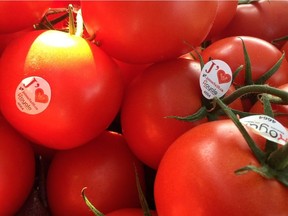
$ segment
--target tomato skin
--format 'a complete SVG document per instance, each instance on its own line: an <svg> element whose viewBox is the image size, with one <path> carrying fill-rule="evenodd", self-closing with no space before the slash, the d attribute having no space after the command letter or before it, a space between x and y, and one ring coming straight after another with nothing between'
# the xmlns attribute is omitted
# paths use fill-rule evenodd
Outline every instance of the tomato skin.
<svg viewBox="0 0 288 216"><path fill-rule="evenodd" d="M236 36L243 35L256 37L267 41L271 43L274 40L282 37L288 35L288 25L286 21L287 19L288 1L284 0L284 1L273 0L269 1L265 0L261 0L259 1L254 1L251 3L238 5L235 15L227 27L222 32L218 38L223 38L231 36Z"/></svg>
<svg viewBox="0 0 288 216"><path fill-rule="evenodd" d="M284 105L276 104L271 103L271 106L274 113L283 113L287 115L274 116L274 118L278 121L284 126L287 128L288 128L288 115L287 117L288 111L288 105ZM262 103L258 100L252 107L251 106L250 113L261 114L259 113L264 113L264 108ZM288 94L288 83L283 85L282 85L277 88L287 92Z"/></svg>
<svg viewBox="0 0 288 216"><path fill-rule="evenodd" d="M241 37L245 44L251 63L252 77L253 81L257 80L258 78L266 72L280 59L282 55L281 51L267 41L258 38L246 36L241 36ZM237 36L233 37L229 37L216 41L202 51L202 55L204 62L208 61L210 57L213 59L219 59L225 61L231 68L232 72L236 71L237 68L241 65L245 65L244 59L243 48L241 39ZM286 59L284 59L280 67L276 73L271 77L270 77L266 83L272 86L278 86L284 84L288 82L287 69L288 71L288 63ZM244 82L245 78L245 67L237 76L234 81L235 85L241 86L245 84Z"/></svg>
<svg viewBox="0 0 288 216"><path fill-rule="evenodd" d="M259 166L247 144L237 128L231 120L218 120L220 121L209 122L195 127L184 134L175 141L166 152L159 166L155 181L155 196L156 208L159 216L191 215L203 215L207 216L224 215L238 216L243 215L263 215L267 216L278 215L286 215L288 208L287 204L288 192L286 187L275 180L270 180L266 179L254 172L250 172L240 175L236 175L233 171L248 165L252 165ZM265 142L263 138L255 134L250 134L256 142L262 148Z"/></svg>
<svg viewBox="0 0 288 216"><path fill-rule="evenodd" d="M191 47L187 43L196 47L203 41L211 28L213 22L217 12L218 1L123 1L87 1L83 0L81 4L84 22L88 32L92 36L95 32L96 38L94 39L100 43L100 47L104 50L111 56L122 61L129 63L152 63L159 61L175 58L190 51Z"/></svg>
<svg viewBox="0 0 288 216"><path fill-rule="evenodd" d="M0 12L1 16L0 21L0 34L6 33L10 33L20 31L33 26L33 25L38 23L49 8L52 4L52 0L47 0L43 1L0 1Z"/></svg>
<svg viewBox="0 0 288 216"><path fill-rule="evenodd" d="M143 216L143 210L140 208L124 208L126 209L121 209L111 212L105 215L108 216ZM152 210L150 210L151 216L157 216L157 215L156 211Z"/></svg>
<svg viewBox="0 0 288 216"><path fill-rule="evenodd" d="M217 13L212 27L207 37L206 36L206 40L211 40L211 38L214 38L220 34L225 28L233 18L236 12L237 7L238 3L238 0L234 0L230 1L219 1L219 3Z"/></svg>
<svg viewBox="0 0 288 216"><path fill-rule="evenodd" d="M199 84L200 66L199 62L180 58L172 61L157 63L149 67L131 82L126 91L121 110L121 121L122 131L131 149L140 160L152 168L157 169L159 163L164 153L168 147L179 135L198 124L208 120L204 119L196 122L187 122L165 117L170 116L185 116L190 115L197 111L202 106L201 97L201 92Z"/></svg>
<svg viewBox="0 0 288 216"><path fill-rule="evenodd" d="M37 31L31 32L9 44L2 56L0 64L1 101L0 106L3 114L12 125L25 136L38 144L44 145L50 148L61 149L66 149L75 147L86 143L98 135L108 127L116 115L121 105L123 89L123 84L117 66L114 61L101 50L80 37L72 36L63 32L50 30L48 31ZM16 105L17 99L14 93L19 91L18 86L23 79L32 76L37 76L42 78L49 83L51 91L51 99L47 108L40 113L36 114L30 114L20 111Z"/></svg>
<svg viewBox="0 0 288 216"><path fill-rule="evenodd" d="M0 203L1 201L0 215L14 215L20 208L24 203L28 196L33 186L35 175L35 164L34 153L32 148L29 142L25 139L17 132L9 124L1 114L0 117L0 156L1 160L0 167L1 172L0 183Z"/></svg>
<svg viewBox="0 0 288 216"><path fill-rule="evenodd" d="M105 214L120 208L140 207L136 182L134 163L136 166L140 181L144 185L144 176L143 167L131 152L121 134L105 131L94 140L87 144L77 148L57 152L51 163L48 173L47 182L47 190L48 202L53 215L94 215L86 205L81 195L81 190L86 186L85 194L93 205L100 211Z"/></svg>

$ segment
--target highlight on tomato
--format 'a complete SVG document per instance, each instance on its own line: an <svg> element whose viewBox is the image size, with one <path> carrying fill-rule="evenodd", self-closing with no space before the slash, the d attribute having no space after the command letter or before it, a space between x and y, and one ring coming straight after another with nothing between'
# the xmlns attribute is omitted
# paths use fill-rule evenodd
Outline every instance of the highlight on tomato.
<svg viewBox="0 0 288 216"><path fill-rule="evenodd" d="M6 119L21 133L35 143L57 149L66 149L82 145L96 137L108 127L118 112L122 100L123 84L116 63L105 53L96 46L80 36L54 30L40 30L30 32L10 43L3 53L0 62L0 79L1 91L0 96L1 100L0 104L1 110Z"/></svg>
<svg viewBox="0 0 288 216"><path fill-rule="evenodd" d="M129 63L152 63L178 57L190 51L192 48L185 43L188 43L195 47L201 44L209 32L211 28L217 13L218 1L112 1L88 1L82 0L81 5L84 22L88 32L91 36L95 35L95 40L103 50L116 59Z"/></svg>
<svg viewBox="0 0 288 216"><path fill-rule="evenodd" d="M159 215L171 216L178 215L205 215L209 216L218 215L231 215L235 216L244 215L283 215L287 214L288 208L287 204L288 194L287 187L276 179L276 175L271 174L285 174L285 170L280 169L272 164L265 164L272 158L265 160L269 154L264 154L264 146L266 142L264 138L248 130L250 136L256 144L257 154L253 154L242 134L232 121L229 119L204 123L191 129L178 138L169 148L162 159L158 169L155 181L155 198L156 208Z"/></svg>

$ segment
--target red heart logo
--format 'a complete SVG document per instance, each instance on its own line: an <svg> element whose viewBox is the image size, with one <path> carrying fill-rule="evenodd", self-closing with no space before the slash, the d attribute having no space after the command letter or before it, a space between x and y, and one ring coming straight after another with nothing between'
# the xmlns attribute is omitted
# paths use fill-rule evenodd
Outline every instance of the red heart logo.
<svg viewBox="0 0 288 216"><path fill-rule="evenodd" d="M48 96L44 93L43 89L39 88L38 87L35 91L35 102L46 103L48 102Z"/></svg>
<svg viewBox="0 0 288 216"><path fill-rule="evenodd" d="M226 83L230 82L231 80L231 75L230 75L226 73L224 73L226 72L222 70L218 70L217 75L219 84Z"/></svg>

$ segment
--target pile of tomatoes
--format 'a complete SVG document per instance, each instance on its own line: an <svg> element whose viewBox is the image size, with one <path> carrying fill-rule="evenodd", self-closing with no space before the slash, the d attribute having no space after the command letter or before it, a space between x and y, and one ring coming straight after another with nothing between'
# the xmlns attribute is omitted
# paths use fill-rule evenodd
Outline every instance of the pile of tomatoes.
<svg viewBox="0 0 288 216"><path fill-rule="evenodd" d="M286 150L285 146L268 145L264 138L252 132L248 133L257 145L259 152L256 156L235 124L213 101L204 97L199 82L203 65L212 60L221 60L228 64L233 73L233 81L226 94L220 98L233 113L239 117L267 112L263 107L261 96L273 90L281 90L282 104L271 104L270 114L287 128L288 95L288 57L284 55L288 50L288 12L288 0L230 1L73 1L47 0L41 1L0 1L0 204L0 215L95 215L83 199L83 191L94 207L107 216L144 216L137 184L139 180L152 216L201 215L288 215L286 178L287 162L275 162L273 153L279 148ZM239 96L234 93L248 85L252 90ZM252 172L239 173L234 172L248 165Z"/></svg>

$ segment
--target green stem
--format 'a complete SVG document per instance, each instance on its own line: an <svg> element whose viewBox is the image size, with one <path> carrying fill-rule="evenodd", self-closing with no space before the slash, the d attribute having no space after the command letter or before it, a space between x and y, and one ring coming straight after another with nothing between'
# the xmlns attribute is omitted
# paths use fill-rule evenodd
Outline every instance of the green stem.
<svg viewBox="0 0 288 216"><path fill-rule="evenodd" d="M239 88L231 94L223 99L222 101L226 104L229 104L236 100L244 95L254 93L265 93L273 95L278 97L282 99L282 101L284 104L288 104L288 92L281 90L277 88L266 85L247 85L249 86L244 86Z"/></svg>
<svg viewBox="0 0 288 216"><path fill-rule="evenodd" d="M84 200L84 201L91 211L97 216L106 216L94 207L94 206L89 200L86 196L85 194L85 190L88 188L84 187L81 192L82 197Z"/></svg>
<svg viewBox="0 0 288 216"><path fill-rule="evenodd" d="M236 116L221 100L216 97L215 96L214 100L224 111L227 115L234 123L239 130L246 141L248 145L258 161L263 165L266 159L266 154L256 145L254 141L248 133L244 127L240 122Z"/></svg>
<svg viewBox="0 0 288 216"><path fill-rule="evenodd" d="M283 147L278 149L270 154L270 155L267 162L270 166L277 170L283 170L287 168L288 166L288 146L286 143Z"/></svg>
<svg viewBox="0 0 288 216"><path fill-rule="evenodd" d="M245 66L245 85L252 85L253 83L252 74L251 63L250 58L243 39L240 36L239 39L240 39L242 43L244 56Z"/></svg>

